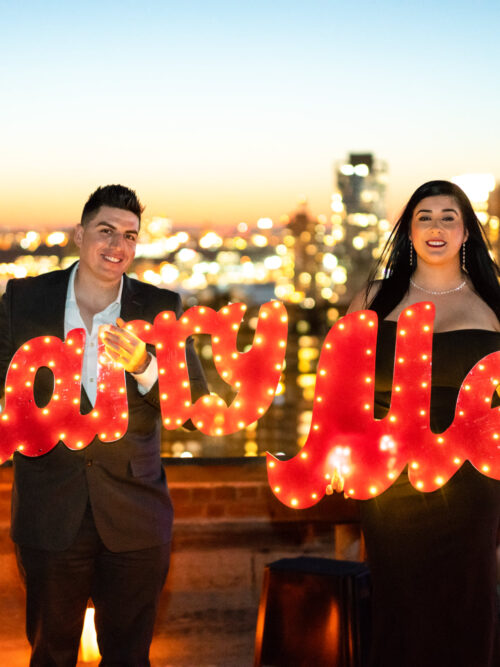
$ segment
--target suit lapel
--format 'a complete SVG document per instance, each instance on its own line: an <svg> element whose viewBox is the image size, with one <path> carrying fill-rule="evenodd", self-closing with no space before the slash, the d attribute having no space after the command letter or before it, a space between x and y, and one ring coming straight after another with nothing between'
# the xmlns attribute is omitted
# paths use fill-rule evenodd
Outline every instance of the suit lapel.
<svg viewBox="0 0 500 667"><path fill-rule="evenodd" d="M64 340L64 322L66 297L69 279L71 271L74 265L63 271L59 271L54 274L54 281L49 290L45 289L37 294L30 311L30 338L42 335L51 335L56 336Z"/></svg>
<svg viewBox="0 0 500 667"><path fill-rule="evenodd" d="M132 281L128 276L124 275L124 280L121 299L121 308L120 315L125 322L137 319L142 319L143 315L143 305L137 294Z"/></svg>

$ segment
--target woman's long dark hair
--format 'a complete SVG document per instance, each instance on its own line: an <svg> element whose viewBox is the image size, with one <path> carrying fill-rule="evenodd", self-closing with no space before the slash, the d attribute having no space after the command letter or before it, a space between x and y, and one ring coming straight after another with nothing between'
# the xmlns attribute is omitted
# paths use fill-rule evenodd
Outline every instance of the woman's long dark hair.
<svg viewBox="0 0 500 667"><path fill-rule="evenodd" d="M410 278L416 267L416 258L414 254L412 265L410 261L411 246L409 235L413 213L417 205L422 199L433 196L446 195L454 198L460 208L468 236L465 246L465 268L475 290L494 312L500 321L500 287L499 283L500 269L489 253L490 245L468 198L460 187L451 182L442 180L434 180L424 184L415 191L405 207L388 240L378 261L369 275L366 291L366 301L381 268L385 266L384 275L380 288L368 307L376 311L380 318L384 318L401 302L408 290Z"/></svg>

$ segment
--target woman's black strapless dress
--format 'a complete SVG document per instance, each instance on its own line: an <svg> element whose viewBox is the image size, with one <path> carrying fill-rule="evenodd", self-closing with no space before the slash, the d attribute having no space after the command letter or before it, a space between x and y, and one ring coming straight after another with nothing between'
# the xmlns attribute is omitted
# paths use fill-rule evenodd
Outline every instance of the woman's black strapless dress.
<svg viewBox="0 0 500 667"><path fill-rule="evenodd" d="M479 473L467 461L442 489L429 493L419 492L412 487L405 473L385 492L372 500L360 501L361 517L373 583L372 667L500 667L498 623L496 545L500 519L500 483ZM451 424L460 385L470 369L484 356L500 349L500 333L481 330L459 330L434 334L431 405L431 428L440 432ZM380 324L377 351L376 395L377 417L382 417L389 408L396 332L396 322L385 321Z"/></svg>

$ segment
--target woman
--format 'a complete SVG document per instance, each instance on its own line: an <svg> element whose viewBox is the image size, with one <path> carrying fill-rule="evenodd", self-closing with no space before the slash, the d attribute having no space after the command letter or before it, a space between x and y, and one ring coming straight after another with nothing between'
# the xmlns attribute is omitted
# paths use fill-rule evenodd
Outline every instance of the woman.
<svg viewBox="0 0 500 667"><path fill-rule="evenodd" d="M496 541L500 518L500 482L481 475L467 461L446 485L433 493L420 493L410 485L406 472L384 493L372 500L360 501L362 524L373 581L373 620L371 666L379 667L491 667L500 665L498 646L498 614L496 592ZM458 186L446 181L432 181L419 187L408 202L364 291L355 298L349 310L369 308L377 312L379 319L376 380L376 417L383 418L390 405L397 316L409 305L423 301L433 302L436 309L434 329L431 406L431 427L436 433L445 430L452 422L459 388L468 371L484 356L500 349L500 270L490 257L486 239L468 198ZM385 264L384 280L375 280L376 273Z"/></svg>

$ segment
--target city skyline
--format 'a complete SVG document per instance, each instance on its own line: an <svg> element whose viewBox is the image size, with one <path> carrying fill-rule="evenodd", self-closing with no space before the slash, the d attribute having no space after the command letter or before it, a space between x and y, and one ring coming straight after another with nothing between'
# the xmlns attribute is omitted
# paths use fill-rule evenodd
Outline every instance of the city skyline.
<svg viewBox="0 0 500 667"><path fill-rule="evenodd" d="M497 2L396 3L392 0L376 4L363 1L353 7L341 2L295 2L257 3L242 7L227 2L174 4L169 2L90 2L77 6L54 1L41 4L32 0L20 5L0 3L4 37L2 41L2 137L0 226L68 226L78 222L83 203L97 185L118 181L135 188L146 207L145 216L168 216L177 225L235 226L241 220L253 225L258 218L291 214L304 197L312 214L328 214L336 163L352 152L371 153L389 164L388 217L392 221L419 183L434 178L452 178L464 172L490 172L500 180L498 129L500 92L493 82L500 63L495 34L500 12Z"/></svg>

